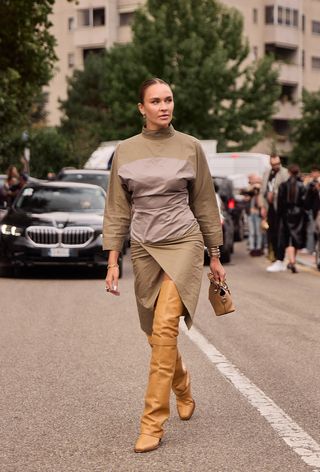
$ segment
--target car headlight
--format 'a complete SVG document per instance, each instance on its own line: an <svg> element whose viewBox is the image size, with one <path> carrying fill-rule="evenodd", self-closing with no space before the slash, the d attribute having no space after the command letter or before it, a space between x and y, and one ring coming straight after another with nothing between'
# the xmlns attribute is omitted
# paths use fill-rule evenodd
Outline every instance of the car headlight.
<svg viewBox="0 0 320 472"><path fill-rule="evenodd" d="M2 224L1 227L1 233L4 235L17 236L21 236L23 232L23 228L20 228L13 225Z"/></svg>

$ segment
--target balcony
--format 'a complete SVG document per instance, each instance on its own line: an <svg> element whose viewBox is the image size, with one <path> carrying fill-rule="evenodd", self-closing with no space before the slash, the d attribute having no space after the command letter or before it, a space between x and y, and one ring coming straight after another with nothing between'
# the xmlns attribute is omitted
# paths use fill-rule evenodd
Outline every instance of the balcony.
<svg viewBox="0 0 320 472"><path fill-rule="evenodd" d="M297 49L299 45L299 36L300 34L299 29L287 27L282 25L271 24L269 25L265 25L264 30L264 43L269 44L273 44L276 46L293 50Z"/></svg>
<svg viewBox="0 0 320 472"><path fill-rule="evenodd" d="M107 43L108 35L106 26L92 27L88 26L86 27L82 27L74 30L74 34L73 38L75 47L88 48L98 46L105 46Z"/></svg>
<svg viewBox="0 0 320 472"><path fill-rule="evenodd" d="M298 84L301 80L301 66L300 66L296 64L291 64L283 63L279 62L280 69L279 74L279 81L280 83L293 84Z"/></svg>
<svg viewBox="0 0 320 472"><path fill-rule="evenodd" d="M288 120L299 119L301 116L301 111L299 105L290 101L283 100L277 102L277 106L278 110L276 114L274 114L272 118L275 120Z"/></svg>

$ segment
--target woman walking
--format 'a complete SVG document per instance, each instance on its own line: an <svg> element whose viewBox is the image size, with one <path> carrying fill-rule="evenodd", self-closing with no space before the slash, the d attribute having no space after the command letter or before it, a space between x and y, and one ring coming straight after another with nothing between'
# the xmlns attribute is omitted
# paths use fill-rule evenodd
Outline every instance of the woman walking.
<svg viewBox="0 0 320 472"><path fill-rule="evenodd" d="M300 169L298 165L293 164L288 167L289 175L289 179L285 182L281 183L279 187L278 200L279 234L279 247L280 259L284 260L286 247L289 260L287 267L293 273L297 273L296 264L296 257L297 249L301 249L305 246L306 234L305 190L305 186L300 178Z"/></svg>
<svg viewBox="0 0 320 472"><path fill-rule="evenodd" d="M104 226L104 249L109 250L106 290L112 294L119 295L118 283L119 271L117 260L129 228L131 233L131 254L135 283L135 292L141 327L148 337L152 350L148 383L145 399L145 406L141 421L140 435L135 445L134 452L147 452L158 448L163 434L163 425L169 416L169 401L171 387L176 396L178 413L182 420L190 419L196 407L191 392L190 378L177 347L180 316L184 316L186 324L190 328L198 299L203 269L204 242L210 253L210 269L217 280L225 280L225 272L219 261L219 247L222 243L221 225L211 176L201 146L195 138L176 131L171 124L174 106L173 95L170 86L161 79L154 78L144 82L141 87L139 109L145 121L142 133L120 143L116 151L112 166L105 211Z"/></svg>

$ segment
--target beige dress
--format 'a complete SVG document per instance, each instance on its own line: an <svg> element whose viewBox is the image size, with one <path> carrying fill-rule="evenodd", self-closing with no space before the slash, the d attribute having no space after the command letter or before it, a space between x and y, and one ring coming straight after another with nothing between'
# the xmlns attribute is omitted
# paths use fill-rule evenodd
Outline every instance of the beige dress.
<svg viewBox="0 0 320 472"><path fill-rule="evenodd" d="M178 132L171 127L157 131L149 131L144 128L142 133L120 143L116 150L111 171L105 209L103 236L103 246L105 250L120 251L130 228L131 242L131 255L135 279L135 292L141 327L149 336L152 331L154 307L159 291L164 270L175 282L185 308L185 322L190 329L197 303L201 284L203 265L204 243L208 248L222 245L222 231L213 184L206 160L199 142L191 136Z"/></svg>

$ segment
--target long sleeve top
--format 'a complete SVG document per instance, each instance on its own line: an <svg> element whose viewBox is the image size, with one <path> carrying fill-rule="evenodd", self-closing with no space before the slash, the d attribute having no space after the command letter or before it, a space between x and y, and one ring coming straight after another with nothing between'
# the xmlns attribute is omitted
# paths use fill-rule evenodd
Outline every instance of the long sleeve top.
<svg viewBox="0 0 320 472"><path fill-rule="evenodd" d="M120 251L130 228L132 240L150 244L181 237L193 226L198 223L204 239L205 245L209 248L223 244L221 224L212 180L204 153L198 140L188 135L178 132L171 126L157 131L150 131L144 128L142 133L120 143L117 147L113 161L106 202L104 219L103 242L104 249Z"/></svg>

